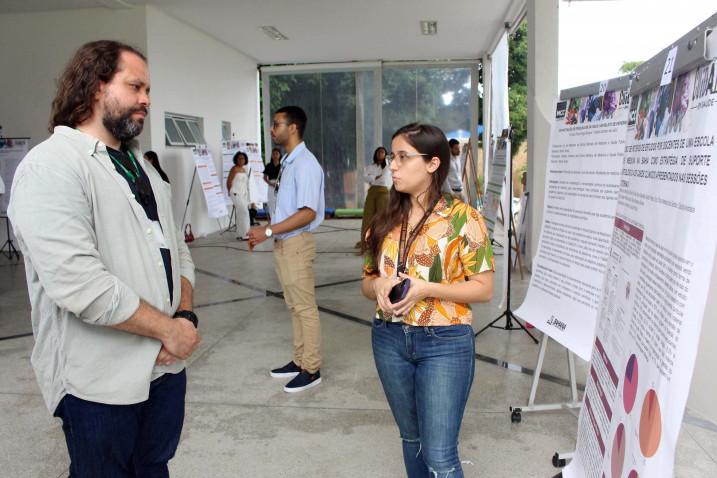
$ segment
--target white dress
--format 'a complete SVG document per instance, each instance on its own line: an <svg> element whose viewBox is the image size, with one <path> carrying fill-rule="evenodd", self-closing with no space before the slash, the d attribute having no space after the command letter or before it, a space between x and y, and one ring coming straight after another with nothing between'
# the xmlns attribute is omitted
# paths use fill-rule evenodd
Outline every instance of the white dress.
<svg viewBox="0 0 717 478"><path fill-rule="evenodd" d="M250 222L249 207L250 203L249 198L249 177L247 172L237 172L233 178L230 191L230 195L236 210L236 216L237 238L245 238L250 228Z"/></svg>

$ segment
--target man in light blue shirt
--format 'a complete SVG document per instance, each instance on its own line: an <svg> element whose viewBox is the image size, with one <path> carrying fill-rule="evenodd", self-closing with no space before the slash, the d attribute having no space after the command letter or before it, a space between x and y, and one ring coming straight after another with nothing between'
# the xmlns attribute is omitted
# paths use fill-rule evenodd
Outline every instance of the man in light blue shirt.
<svg viewBox="0 0 717 478"><path fill-rule="evenodd" d="M284 148L287 154L282 161L276 188L276 208L270 227L255 227L249 231L249 243L251 248L270 237L275 237L274 256L277 274L283 289L285 300L292 314L294 345L293 359L287 365L271 370L270 376L277 378L293 378L283 389L287 392L298 392L316 386L321 382L320 325L318 310L315 299L313 266L315 258L315 242L311 232L321 224L324 216L324 175L320 164L302 141L307 121L306 113L296 105L279 108L274 115L271 131L273 141Z"/></svg>

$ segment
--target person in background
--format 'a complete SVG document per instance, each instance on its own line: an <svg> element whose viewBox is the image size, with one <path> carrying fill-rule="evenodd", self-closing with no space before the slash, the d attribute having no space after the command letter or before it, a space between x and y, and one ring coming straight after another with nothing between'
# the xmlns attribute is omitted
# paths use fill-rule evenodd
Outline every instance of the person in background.
<svg viewBox="0 0 717 478"><path fill-rule="evenodd" d="M382 145L374 151L372 164L367 167L365 171L365 180L370 185L364 205L360 240L354 247L361 249L356 255L362 255L365 248L363 240L368 226L376 214L385 208L388 202L389 194L389 189L392 185L391 172L387 162L387 151Z"/></svg>
<svg viewBox="0 0 717 478"><path fill-rule="evenodd" d="M160 176L165 182L170 183L169 179L167 175L161 167L158 156L155 152L150 150L144 153L144 159L150 162L159 174Z"/></svg>
<svg viewBox="0 0 717 478"><path fill-rule="evenodd" d="M268 186L267 197L268 195L268 202L267 219L271 219L274 213L276 202L276 193L275 188L280 169L281 153L280 148L273 148L270 162L265 166L263 178Z"/></svg>
<svg viewBox="0 0 717 478"><path fill-rule="evenodd" d="M293 329L293 359L285 365L271 370L270 375L275 378L293 378L284 387L285 392L296 393L321 384L320 319L315 297L314 263L316 255L315 239L312 233L323 222L325 211L324 184L324 173L316 158L303 141L307 120L306 113L298 106L285 106L275 112L272 120L271 137L274 142L284 148L287 154L283 161L277 183L276 211L269 226L252 228L249 234L249 245L253 247L271 237L275 237L273 250L276 271L284 293L284 299L291 312Z"/></svg>
<svg viewBox="0 0 717 478"><path fill-rule="evenodd" d="M367 232L368 249L364 261L362 294L378 303L372 329L372 347L378 374L401 436L405 467L409 478L442 477L463 478L458 452L458 436L475 371L475 349L470 303L490 301L492 294L494 262L488 233L480 214L472 207L448 195L441 195L441 185L448 174L450 155L448 144L442 131L434 126L414 123L401 128L393 135L390 158L394 185L387 208L376 215Z"/></svg>
<svg viewBox="0 0 717 478"><path fill-rule="evenodd" d="M462 173L463 171L461 157L460 142L455 139L450 139L448 142L451 156L450 161L450 166L447 178L442 187L442 191L450 194L455 198L467 202L466 198L463 193Z"/></svg>
<svg viewBox="0 0 717 478"><path fill-rule="evenodd" d="M248 157L246 153L239 151L233 157L234 166L230 170L227 180L227 188L235 208L236 220L237 239L243 241L248 239L247 234L250 228L250 215L249 208L250 204L249 191L249 175L246 167L248 163Z"/></svg>
<svg viewBox="0 0 717 478"><path fill-rule="evenodd" d="M145 56L136 49L115 41L99 40L81 46L60 77L50 119L51 136L31 150L22 161L14 177L9 213L25 261L34 341L31 362L47 408L61 420L69 455L69 475L75 478L120 477L169 477L168 462L174 455L179 442L185 414L186 377L184 360L190 357L200 342L193 306L194 264L172 214L170 191L156 171L143 161L136 139L141 132L150 104L150 78Z"/></svg>

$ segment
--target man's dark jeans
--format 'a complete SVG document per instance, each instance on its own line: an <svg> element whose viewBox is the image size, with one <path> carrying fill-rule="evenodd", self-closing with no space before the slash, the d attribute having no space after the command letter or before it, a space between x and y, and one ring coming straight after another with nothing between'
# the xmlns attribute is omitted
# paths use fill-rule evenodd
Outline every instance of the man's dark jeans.
<svg viewBox="0 0 717 478"><path fill-rule="evenodd" d="M63 398L54 415L62 419L70 460L70 478L169 478L167 463L173 457L178 445L183 424L186 386L186 374L184 370L177 374L166 374L151 382L148 400L134 405L109 405L87 401L68 394Z"/></svg>

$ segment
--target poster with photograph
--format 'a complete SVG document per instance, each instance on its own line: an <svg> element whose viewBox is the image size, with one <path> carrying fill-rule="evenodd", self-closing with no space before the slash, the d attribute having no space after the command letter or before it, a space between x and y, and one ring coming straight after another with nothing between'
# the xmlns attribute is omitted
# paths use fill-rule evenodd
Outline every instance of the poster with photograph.
<svg viewBox="0 0 717 478"><path fill-rule="evenodd" d="M211 153L206 146L202 145L193 149L193 157L197 170L198 175L206 202L208 211L208 216L212 218L219 218L227 216L229 212L226 207L225 196L222 190Z"/></svg>
<svg viewBox="0 0 717 478"><path fill-rule="evenodd" d="M594 95L572 98L557 102L551 136L550 154L547 165L543 221L537 254L534 259L533 272L524 303L514 312L518 317L529 322L585 360L589 360L594 340L595 325L612 232L619 188L629 107L629 94L625 91L605 91L603 95Z"/></svg>
<svg viewBox="0 0 717 478"><path fill-rule="evenodd" d="M268 202L268 194L267 185L263 178L264 166L260 148L258 144L254 142L244 141L233 141L226 141L222 143L222 152L223 176L222 187L227 200L229 197L226 188L226 183L231 169L234 165L233 160L234 155L238 152L243 152L248 155L249 161L246 167L250 177L249 183L250 201L257 204Z"/></svg>
<svg viewBox="0 0 717 478"><path fill-rule="evenodd" d="M712 62L631 98L630 112L618 204L615 216L608 260L583 408L579 418L576 456L563 473L566 478L581 477L672 477L674 473L674 456L695 363L717 241L717 219L714 213L717 196L716 170L717 92L716 64Z"/></svg>
<svg viewBox="0 0 717 478"><path fill-rule="evenodd" d="M10 197L10 192L15 172L20 162L28 152L30 139L24 138L15 139L11 138L0 138L0 180L2 180L4 187L4 194L0 194L0 216L6 216Z"/></svg>

